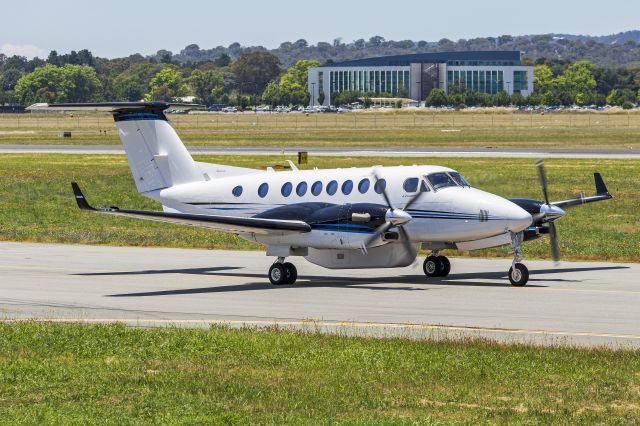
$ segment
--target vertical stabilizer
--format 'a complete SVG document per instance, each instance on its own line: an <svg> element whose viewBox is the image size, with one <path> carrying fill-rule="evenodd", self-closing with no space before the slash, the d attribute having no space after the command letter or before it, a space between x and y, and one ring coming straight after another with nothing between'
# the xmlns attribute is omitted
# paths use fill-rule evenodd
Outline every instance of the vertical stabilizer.
<svg viewBox="0 0 640 426"><path fill-rule="evenodd" d="M204 176L174 130L160 109L144 111L121 111L113 113L122 143L124 147L137 188L139 192L147 192L177 185L205 180Z"/></svg>

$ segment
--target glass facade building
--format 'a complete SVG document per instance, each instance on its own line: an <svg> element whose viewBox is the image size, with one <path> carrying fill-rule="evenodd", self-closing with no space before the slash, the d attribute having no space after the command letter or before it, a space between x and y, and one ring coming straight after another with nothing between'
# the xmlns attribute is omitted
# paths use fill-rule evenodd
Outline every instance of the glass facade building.
<svg viewBox="0 0 640 426"><path fill-rule="evenodd" d="M518 91L527 97L533 90L533 67L520 65L520 51L491 52L450 52L393 56L363 59L327 65L309 69L308 79L312 105L317 105L319 99L324 99L324 105L330 105L332 95L346 91L356 91L369 94L373 97L377 95L390 95L396 97L407 97L422 102L433 88L440 88L448 92L452 87L459 87L471 91L494 94L504 90L511 94Z"/></svg>

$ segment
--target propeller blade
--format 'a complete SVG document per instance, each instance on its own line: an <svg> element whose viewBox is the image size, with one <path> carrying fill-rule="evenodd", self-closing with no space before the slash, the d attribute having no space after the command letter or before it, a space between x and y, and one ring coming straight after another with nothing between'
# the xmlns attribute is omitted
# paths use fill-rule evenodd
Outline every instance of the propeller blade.
<svg viewBox="0 0 640 426"><path fill-rule="evenodd" d="M553 259L556 264L559 262L560 258L560 254L558 242L557 237L557 233L556 228L554 222L550 222L549 225L551 250Z"/></svg>
<svg viewBox="0 0 640 426"><path fill-rule="evenodd" d="M538 172L540 181L542 188L543 193L545 202L546 204L550 204L548 195L546 174L543 161L539 160L537 163Z"/></svg>
<svg viewBox="0 0 640 426"><path fill-rule="evenodd" d="M424 192L419 191L409 200L403 209L405 211L409 209L420 197L423 193Z"/></svg>
<svg viewBox="0 0 640 426"><path fill-rule="evenodd" d="M411 242L407 233L403 226L398 227L399 234L401 234L402 242L404 248L408 253L412 253L414 252L414 248Z"/></svg>
<svg viewBox="0 0 640 426"><path fill-rule="evenodd" d="M386 184L382 189L381 195L382 194L388 207L392 210L394 209L388 196L386 188ZM375 180L374 188L378 183L381 179L378 176L377 172L373 172L373 176Z"/></svg>
<svg viewBox="0 0 640 426"><path fill-rule="evenodd" d="M390 222L386 222L376 228L375 232L368 239L364 241L363 245L365 249L370 247L370 246L379 236L383 234L394 225Z"/></svg>

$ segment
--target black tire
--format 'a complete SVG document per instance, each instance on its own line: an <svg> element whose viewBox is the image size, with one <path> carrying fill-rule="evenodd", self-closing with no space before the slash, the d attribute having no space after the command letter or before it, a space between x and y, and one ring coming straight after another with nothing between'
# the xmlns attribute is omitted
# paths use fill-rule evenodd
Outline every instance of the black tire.
<svg viewBox="0 0 640 426"><path fill-rule="evenodd" d="M289 262L286 262L281 265L285 268L285 270L287 275L287 279L286 284L293 284L296 282L297 278L297 268L293 264Z"/></svg>
<svg viewBox="0 0 640 426"><path fill-rule="evenodd" d="M439 276L442 277L446 277L448 276L450 272L451 266L449 259L445 256L438 256L438 260L439 259L443 266Z"/></svg>
<svg viewBox="0 0 640 426"><path fill-rule="evenodd" d="M288 274L286 268L282 264L278 263L274 263L269 269L268 276L271 284L276 285L283 285L287 283Z"/></svg>
<svg viewBox="0 0 640 426"><path fill-rule="evenodd" d="M434 256L428 256L425 260L423 264L423 271L427 277L438 277L443 269L443 264L438 257Z"/></svg>
<svg viewBox="0 0 640 426"><path fill-rule="evenodd" d="M515 268L512 266L509 271L509 280L512 286L521 287L525 286L529 279L529 273L528 269L525 265L520 263L515 263Z"/></svg>

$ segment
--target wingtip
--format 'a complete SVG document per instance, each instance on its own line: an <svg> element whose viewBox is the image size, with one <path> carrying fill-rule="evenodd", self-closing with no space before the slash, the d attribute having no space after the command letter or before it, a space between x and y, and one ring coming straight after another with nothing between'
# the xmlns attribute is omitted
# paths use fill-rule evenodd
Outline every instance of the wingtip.
<svg viewBox="0 0 640 426"><path fill-rule="evenodd" d="M79 186L76 182L72 182L71 184L78 207L82 210L95 210L94 208L90 206L81 190Z"/></svg>
<svg viewBox="0 0 640 426"><path fill-rule="evenodd" d="M611 195L608 190L604 181L601 174L599 172L595 172L594 174L594 178L596 189L596 194L599 195Z"/></svg>

